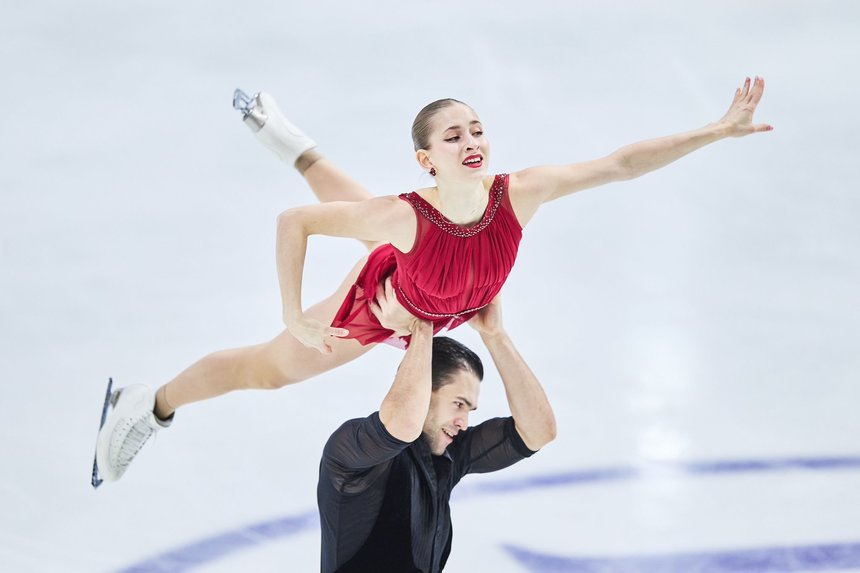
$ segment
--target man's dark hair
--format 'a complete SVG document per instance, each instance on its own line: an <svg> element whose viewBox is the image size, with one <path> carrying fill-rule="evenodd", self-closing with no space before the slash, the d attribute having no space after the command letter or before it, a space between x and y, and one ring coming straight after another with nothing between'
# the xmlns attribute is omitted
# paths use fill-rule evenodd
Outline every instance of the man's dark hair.
<svg viewBox="0 0 860 573"><path fill-rule="evenodd" d="M481 360L475 353L464 345L448 337L440 336L433 338L432 355L432 387L434 391L451 382L452 377L458 370L466 370L471 372L481 381L484 373Z"/></svg>

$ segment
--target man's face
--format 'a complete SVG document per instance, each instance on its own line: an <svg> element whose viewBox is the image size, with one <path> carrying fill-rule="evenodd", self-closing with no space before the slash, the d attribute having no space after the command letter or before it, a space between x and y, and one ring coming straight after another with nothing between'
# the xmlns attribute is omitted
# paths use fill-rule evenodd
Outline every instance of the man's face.
<svg viewBox="0 0 860 573"><path fill-rule="evenodd" d="M452 376L450 382L432 393L428 414L425 420L422 435L427 441L431 451L435 455L442 455L458 432L467 428L469 413L477 408L480 385L480 380L470 371L460 369Z"/></svg>

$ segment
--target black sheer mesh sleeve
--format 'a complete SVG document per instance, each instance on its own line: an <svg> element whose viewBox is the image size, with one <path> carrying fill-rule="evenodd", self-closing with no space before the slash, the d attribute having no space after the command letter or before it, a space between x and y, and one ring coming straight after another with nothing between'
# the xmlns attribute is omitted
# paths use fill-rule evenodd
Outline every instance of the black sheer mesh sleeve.
<svg viewBox="0 0 860 573"><path fill-rule="evenodd" d="M336 489L345 493L356 493L367 487L386 466L385 462L393 458L411 444L392 437L380 420L378 411L367 417L350 420L341 425L332 435L327 442L323 452L322 462L324 473Z"/></svg>
<svg viewBox="0 0 860 573"><path fill-rule="evenodd" d="M458 478L470 473L483 473L501 470L536 453L527 447L517 431L512 417L494 418L461 432L449 449L454 461Z"/></svg>

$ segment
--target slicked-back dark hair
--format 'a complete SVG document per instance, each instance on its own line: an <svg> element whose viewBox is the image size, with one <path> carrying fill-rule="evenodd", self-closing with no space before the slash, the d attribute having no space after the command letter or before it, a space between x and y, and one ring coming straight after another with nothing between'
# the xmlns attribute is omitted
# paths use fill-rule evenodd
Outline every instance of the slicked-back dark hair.
<svg viewBox="0 0 860 573"><path fill-rule="evenodd" d="M451 382L453 375L460 370L471 371L480 381L484 374L482 362L475 353L464 345L453 339L443 336L433 337L432 356L432 387L434 391Z"/></svg>

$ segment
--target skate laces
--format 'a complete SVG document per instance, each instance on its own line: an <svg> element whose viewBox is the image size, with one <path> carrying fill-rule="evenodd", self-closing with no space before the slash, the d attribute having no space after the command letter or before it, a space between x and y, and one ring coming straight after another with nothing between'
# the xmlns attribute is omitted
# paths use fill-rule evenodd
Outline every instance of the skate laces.
<svg viewBox="0 0 860 573"><path fill-rule="evenodd" d="M111 462L117 474L121 476L148 440L158 429L149 418L155 415L147 411L142 416L125 420L121 427L117 429L112 437L111 450L116 452L116 459L111 458Z"/></svg>

